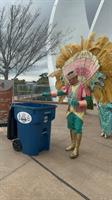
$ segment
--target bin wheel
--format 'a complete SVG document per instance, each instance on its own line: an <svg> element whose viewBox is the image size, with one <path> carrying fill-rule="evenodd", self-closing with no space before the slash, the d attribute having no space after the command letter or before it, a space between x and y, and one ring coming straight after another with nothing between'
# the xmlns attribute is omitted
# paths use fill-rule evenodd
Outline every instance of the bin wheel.
<svg viewBox="0 0 112 200"><path fill-rule="evenodd" d="M12 143L12 145L14 150L19 152L20 151L22 150L22 146L20 140L21 139L16 138L18 139L14 139Z"/></svg>

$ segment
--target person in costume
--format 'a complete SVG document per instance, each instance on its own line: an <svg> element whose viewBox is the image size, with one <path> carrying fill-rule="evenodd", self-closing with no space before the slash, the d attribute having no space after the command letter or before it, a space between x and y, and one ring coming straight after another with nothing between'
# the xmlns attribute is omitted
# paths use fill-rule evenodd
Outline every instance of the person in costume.
<svg viewBox="0 0 112 200"><path fill-rule="evenodd" d="M100 122L101 130L102 130L101 135L102 137L107 138L111 136L112 134L112 105L111 103L103 104L99 103L98 106L98 110Z"/></svg>
<svg viewBox="0 0 112 200"><path fill-rule="evenodd" d="M68 99L67 123L70 130L71 140L71 144L65 149L68 151L72 151L69 158L74 158L78 157L79 153L79 148L82 136L82 131L83 119L86 107L93 107L90 92L90 90L97 103L105 104L111 102L112 102L112 44L107 37L104 36L97 38L95 42L95 34L91 33L85 41L81 36L81 44L73 44L65 45L60 51L60 53L56 60L56 70L50 76L56 78L56 85L57 93L50 92L52 96L59 96L59 102L63 101L65 96L67 95ZM43 94L46 95L48 94Z"/></svg>
<svg viewBox="0 0 112 200"><path fill-rule="evenodd" d="M63 87L62 88L61 90L57 90L57 92L45 93L42 94L45 96L50 95L53 97L59 96L63 96L67 95L68 99L68 103L67 118L67 126L70 131L71 143L66 149L66 151L72 151L70 155L70 158L75 158L79 156L79 149L82 137L82 133L83 119L85 112L85 111L87 107L93 109L93 102L91 97L89 88L84 87L82 83L80 83L78 79L78 75L73 71L70 71L69 69L68 75L67 73L66 77L68 80L69 84Z"/></svg>

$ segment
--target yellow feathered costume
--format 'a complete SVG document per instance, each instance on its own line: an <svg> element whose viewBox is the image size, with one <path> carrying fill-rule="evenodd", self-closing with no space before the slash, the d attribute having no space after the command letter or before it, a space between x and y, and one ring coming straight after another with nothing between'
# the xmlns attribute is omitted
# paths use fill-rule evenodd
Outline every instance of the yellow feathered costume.
<svg viewBox="0 0 112 200"><path fill-rule="evenodd" d="M86 50L90 52L94 55L95 55L98 61L100 66L98 70L100 72L104 75L105 75L104 83L103 87L100 87L97 85L96 84L92 92L93 95L98 102L105 103L112 102L112 42L110 42L108 38L104 36L100 37L98 37L95 41L95 34L93 33L91 33L85 41L81 36L81 41L80 45L76 44L72 44L66 45L60 50L60 53L56 60L56 68L57 68L55 72L51 74L52 78L54 75L56 78L56 89L61 89L64 84L61 79L62 75L62 68L65 64L67 60L68 62L75 54L84 50ZM89 81L85 84L89 84L90 83ZM61 98L61 102L63 100L62 96Z"/></svg>

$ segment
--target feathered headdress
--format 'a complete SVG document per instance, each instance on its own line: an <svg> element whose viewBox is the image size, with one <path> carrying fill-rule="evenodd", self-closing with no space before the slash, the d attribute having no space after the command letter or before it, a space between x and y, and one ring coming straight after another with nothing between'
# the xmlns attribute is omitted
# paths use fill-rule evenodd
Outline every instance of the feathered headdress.
<svg viewBox="0 0 112 200"><path fill-rule="evenodd" d="M81 36L81 41L80 45L76 44L72 44L66 45L60 50L60 53L56 60L56 66L57 70L51 75L56 77L56 88L60 90L62 86L67 83L68 79L67 75L73 70L74 76L77 75L80 81L81 81L85 84L89 85L96 100L101 102L103 103L112 102L112 44L107 37L103 36L98 38L95 41L95 34L91 33L85 41Z"/></svg>

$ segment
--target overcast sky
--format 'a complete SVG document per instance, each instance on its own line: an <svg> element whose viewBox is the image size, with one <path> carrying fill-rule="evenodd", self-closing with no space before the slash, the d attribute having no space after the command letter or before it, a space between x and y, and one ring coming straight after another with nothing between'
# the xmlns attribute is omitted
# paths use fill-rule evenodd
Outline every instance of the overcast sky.
<svg viewBox="0 0 112 200"><path fill-rule="evenodd" d="M43 18L49 20L49 19L51 12L53 4L55 0L31 0L32 4L32 10L39 9L40 9L41 16L40 16L42 20ZM88 22L89 26L90 27L92 23L94 17L99 4L101 0L84 0L86 9ZM23 78L30 80L38 79L38 75L47 71L47 63L46 59L43 59L40 65L40 68L35 69L30 71L25 74L24 74L20 77ZM29 0L0 0L0 8L1 10L3 6L8 7L12 4L19 4L24 5L29 3ZM64 0L69 2L73 1L71 0ZM80 4L80 0L73 0L74 1L78 1ZM112 0L108 0L106 1L110 1ZM75 17L75 12L74 15ZM36 76L34 75L37 74ZM80 13L79 14L80 16Z"/></svg>
<svg viewBox="0 0 112 200"><path fill-rule="evenodd" d="M41 20L43 19L47 19L48 21L51 13L51 12L54 1L55 0L33 0L31 1L32 3L32 10L40 9L40 13L41 13L40 18ZM41 63L41 65L39 61L40 67L38 67L38 71L35 66L34 70L29 71L18 77L19 79L32 80L30 81L37 80L39 78L39 74L41 74L45 72L47 72L47 63L46 59L42 59ZM4 7L10 7L11 4L19 4L24 5L29 3L29 0L0 0L0 10Z"/></svg>

